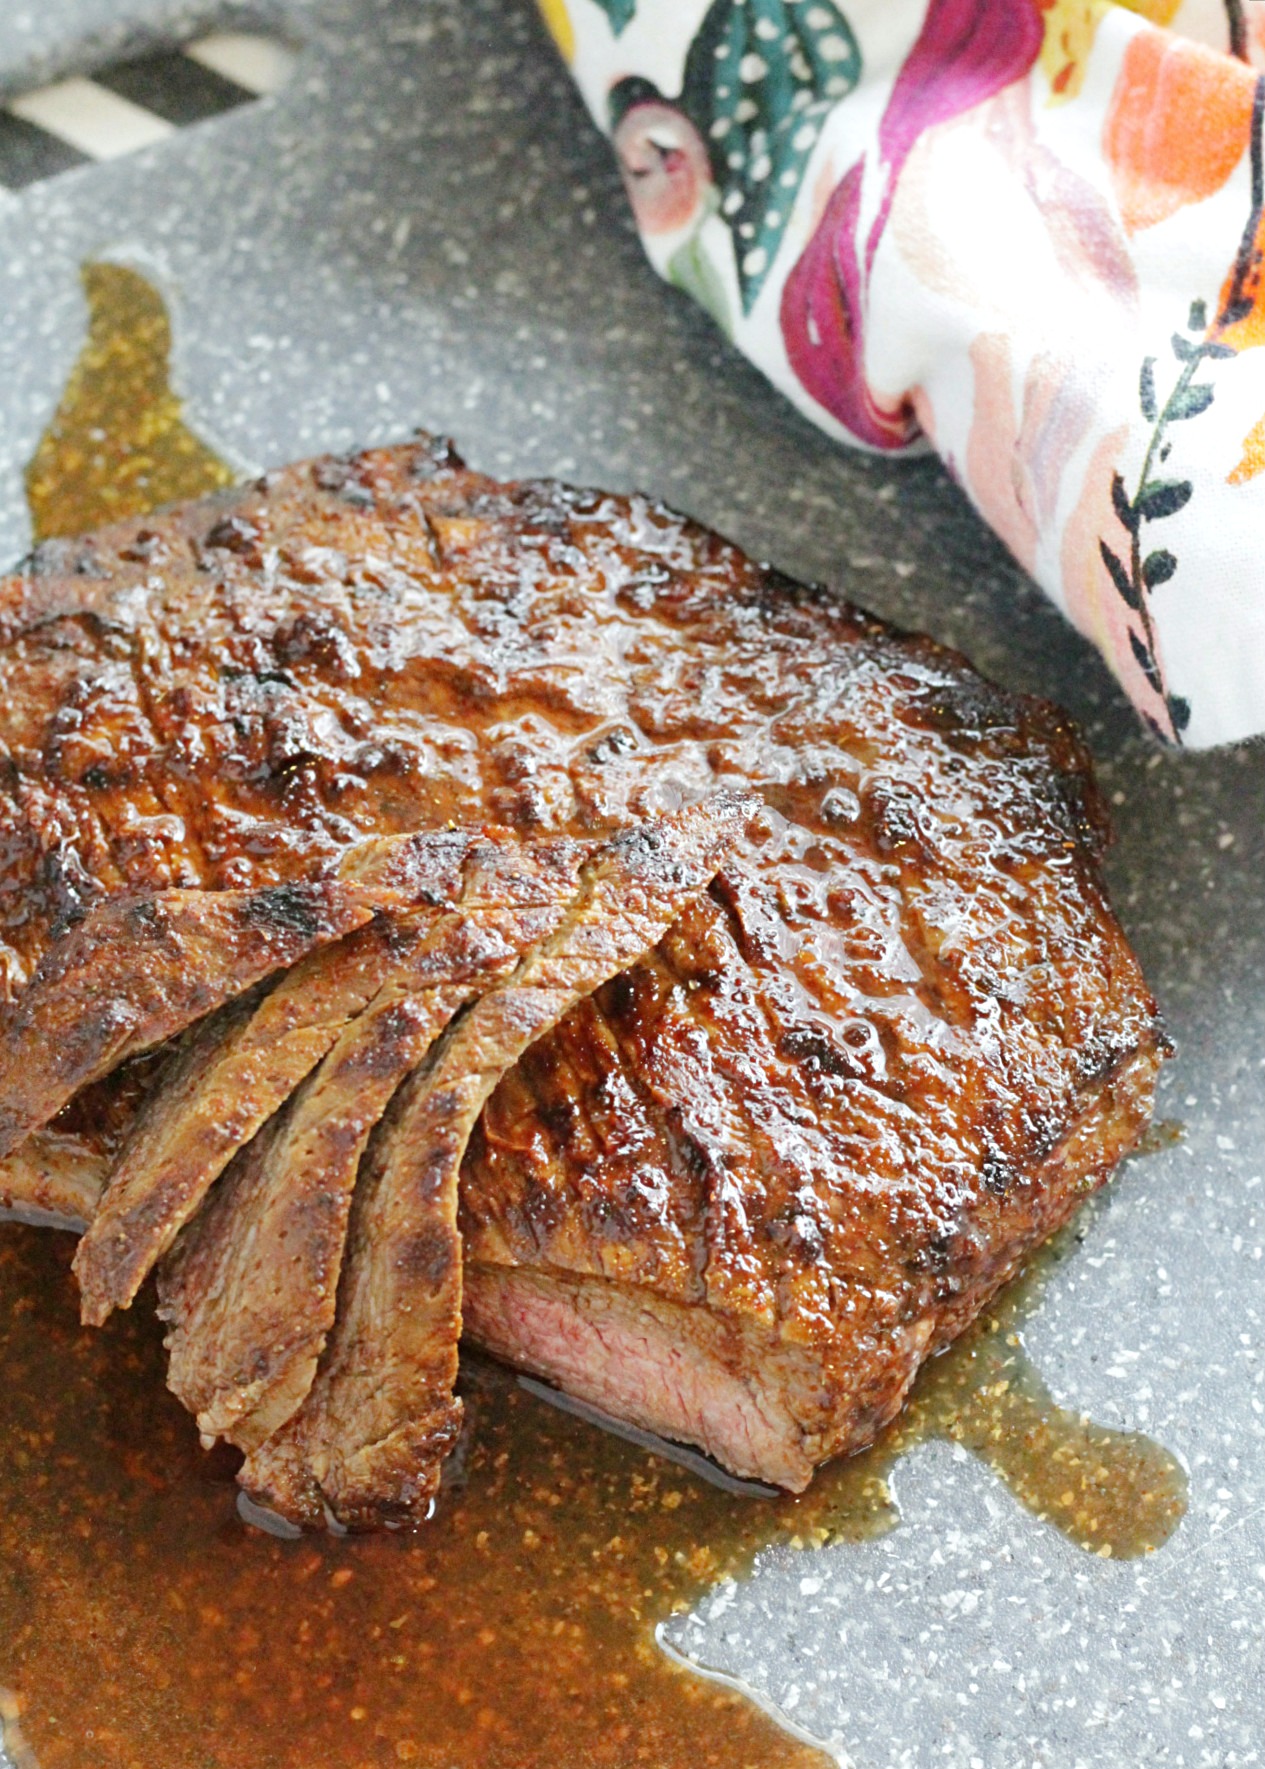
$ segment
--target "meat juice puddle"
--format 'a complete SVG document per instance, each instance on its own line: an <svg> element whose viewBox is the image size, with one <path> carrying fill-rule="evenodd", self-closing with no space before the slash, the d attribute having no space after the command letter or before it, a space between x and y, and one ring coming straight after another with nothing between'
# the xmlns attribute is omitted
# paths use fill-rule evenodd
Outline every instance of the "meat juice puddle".
<svg viewBox="0 0 1265 1769"><path fill-rule="evenodd" d="M900 1522L887 1477L899 1457L931 1438L959 1442L995 1471L1023 1504L1094 1554L1131 1558L1162 1546L1185 1510L1185 1476L1175 1459L1147 1437L1108 1429L1056 1404L1025 1356L1019 1329L1051 1268L1075 1242L1065 1235L957 1344L924 1371L904 1413L868 1452L823 1470L803 1497L738 1498L521 1390L511 1375L482 1360L468 1360L462 1377L471 1428L431 1524L416 1534L281 1541L246 1527L236 1515L233 1452L201 1452L192 1422L165 1388L161 1336L147 1298L99 1331L78 1327L69 1235L12 1224L0 1231L0 1355L7 1377L0 1403L0 1675L20 1695L23 1731L42 1769L356 1769L413 1762L431 1769L553 1769L554 1765L668 1769L810 1769L826 1760L737 1693L675 1667L655 1644L654 1627L775 1545L809 1548L874 1539Z"/></svg>
<svg viewBox="0 0 1265 1769"><path fill-rule="evenodd" d="M824 1470L802 1498L737 1498L524 1392L509 1373L470 1359L462 1377L471 1427L432 1524L416 1535L282 1542L245 1527L236 1513L233 1452L201 1452L190 1419L165 1389L161 1336L147 1299L100 1331L77 1325L70 1236L9 1224L0 1231L0 1339L7 1379L0 1400L0 1676L18 1692L22 1729L41 1769L361 1769L410 1762L436 1769L631 1769L809 1769L827 1760L738 1693L676 1667L655 1643L654 1627L776 1544L800 1549L876 1538L900 1522L887 1477L901 1455L934 1437L959 1442L997 1473L1022 1503L1094 1554L1128 1558L1162 1546L1185 1510L1185 1473L1162 1446L1059 1407L1025 1357L1019 1330L1067 1236L920 1378L905 1412L868 1452ZM236 475L187 428L169 384L170 326L161 296L137 271L111 264L84 266L90 335L26 478L37 539L67 534L230 484ZM12 1751L19 1747L13 1704L0 1701Z"/></svg>
<svg viewBox="0 0 1265 1769"><path fill-rule="evenodd" d="M181 500L198 497L231 486L240 476L185 425L180 401L170 386L171 324L161 293L138 271L120 264L88 262L80 270L89 314L88 334L58 406L26 470L26 491L35 541L74 535Z"/></svg>

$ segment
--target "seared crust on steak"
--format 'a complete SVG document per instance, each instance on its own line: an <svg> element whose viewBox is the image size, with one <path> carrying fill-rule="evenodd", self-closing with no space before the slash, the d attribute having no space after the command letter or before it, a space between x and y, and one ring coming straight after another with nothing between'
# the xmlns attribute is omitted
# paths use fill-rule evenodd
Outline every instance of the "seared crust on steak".
<svg viewBox="0 0 1265 1769"><path fill-rule="evenodd" d="M237 995L267 973L241 965L176 1013L160 988L148 1032L90 1029L84 993L26 981L55 974L94 916L174 892L229 899L277 887L324 891L358 842L422 830L505 828L517 841L597 841L736 785L763 801L721 874L646 954L573 1009L503 1077L472 1132L459 1180L471 1336L647 1424L662 1393L659 1422L748 1472L800 1485L818 1458L864 1442L898 1403L919 1361L961 1329L1023 1257L1103 1177L1143 1124L1165 1043L1153 1001L1104 894L1099 864L1107 827L1082 743L1056 708L992 688L955 653L888 628L825 590L795 584L655 502L540 484L501 485L465 469L443 445L422 444L289 468L231 496L46 550L0 591L0 973L13 1006L0 1034L0 1105L8 1111L10 1197L20 1131L127 1049ZM272 1118L211 1189L175 1251L217 1213L233 1240L230 1200L294 1120ZM320 1245L336 1266L350 1179L344 1162ZM243 1331L237 1370L246 1387L273 1347ZM125 1296L147 1255L140 1252L94 1299ZM85 1053L67 1063L54 1041L84 1018ZM48 1163L33 1154L17 1184L50 1186ZM126 1005L137 993L123 959L111 985ZM320 1307L330 1306L335 1270L321 1270Z"/></svg>

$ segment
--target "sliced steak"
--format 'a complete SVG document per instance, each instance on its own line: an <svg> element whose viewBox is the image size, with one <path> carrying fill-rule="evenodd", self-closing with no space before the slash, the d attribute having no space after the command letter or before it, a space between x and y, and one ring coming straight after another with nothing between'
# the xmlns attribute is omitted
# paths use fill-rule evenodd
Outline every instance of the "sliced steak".
<svg viewBox="0 0 1265 1769"><path fill-rule="evenodd" d="M523 837L601 838L733 784L751 787L765 803L719 883L650 954L535 1044L485 1107L462 1168L468 1330L512 1357L579 1383L559 1341L630 1303L662 1323L654 1374L625 1403L672 1391L671 1343L715 1347L751 1429L704 1419L703 1389L685 1384L673 1427L795 1484L815 1459L865 1440L897 1402L918 1359L963 1327L1017 1262L1102 1177L1143 1120L1164 1042L1155 1007L1102 888L1106 824L1083 744L1058 709L990 687L955 653L887 627L826 590L796 584L655 502L536 483L504 485L466 470L443 445L428 443L291 467L227 497L45 550L0 590L0 989L21 1016L29 978L85 911L194 887L232 894L315 880L363 838L496 822ZM58 1065L65 1025L39 1024L18 1059L36 1075ZM622 1359L589 1355L615 1405ZM758 1394L784 1396L760 1427Z"/></svg>
<svg viewBox="0 0 1265 1769"><path fill-rule="evenodd" d="M417 840L411 836L361 841L344 857L340 871L331 877L246 891L172 890L141 899L112 899L99 904L52 944L0 1031L0 1156L6 1155L33 1131L48 1123L77 1094L125 1062L159 1045L241 992L369 921L377 911L417 899Z"/></svg>
<svg viewBox="0 0 1265 1769"><path fill-rule="evenodd" d="M204 1021L174 1058L146 1103L110 1174L100 1206L77 1250L74 1267L80 1283L83 1321L99 1325L113 1308L129 1306L149 1270L169 1247L232 1157L278 1109L458 897L471 838L443 832L395 843L389 853L360 854L341 873L343 884L385 884L405 901L428 898L422 908L389 913L297 964L261 998L245 995Z"/></svg>
<svg viewBox="0 0 1265 1769"><path fill-rule="evenodd" d="M575 892L588 845L565 839L534 844L484 840L470 846L464 883L455 912L412 929L412 945L364 1009L347 1025L317 1069L223 1179L203 1213L190 1224L160 1279L160 1315L169 1322L169 1385L198 1417L201 1431L253 1449L293 1413L307 1392L332 1321L349 1204L364 1144L394 1093L459 1007L514 968L521 952L556 928Z"/></svg>
<svg viewBox="0 0 1265 1769"><path fill-rule="evenodd" d="M716 801L617 837L589 861L563 922L523 953L513 971L456 1016L433 1051L399 1092L377 1133L357 1184L336 1322L311 1392L295 1418L249 1457L239 1477L251 1495L296 1521L318 1524L326 1512L355 1529L424 1518L462 1415L454 1391L461 1320L461 1250L457 1222L457 1178L466 1143L483 1104L506 1069L577 1002L645 952L711 880L757 805L734 794Z"/></svg>
<svg viewBox="0 0 1265 1769"><path fill-rule="evenodd" d="M172 891L145 899L104 902L52 948L0 1034L0 1154L8 1154L31 1132L48 1123L77 1092L133 1056L160 1043L254 983L370 919L373 909L335 883L278 886L259 892Z"/></svg>

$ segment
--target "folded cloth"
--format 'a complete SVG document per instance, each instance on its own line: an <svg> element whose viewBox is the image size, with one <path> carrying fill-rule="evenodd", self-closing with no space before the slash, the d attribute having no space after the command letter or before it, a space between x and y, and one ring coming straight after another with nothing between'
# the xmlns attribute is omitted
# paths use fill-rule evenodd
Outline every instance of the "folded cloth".
<svg viewBox="0 0 1265 1769"><path fill-rule="evenodd" d="M1265 5L1246 0L657 0L539 0L597 124L611 134L645 248L660 273L698 299L743 352L821 426L848 443L895 454L933 445L980 511L1070 619L1098 645L1151 728L1165 740L1203 747L1265 731L1265 349L1265 147Z"/></svg>

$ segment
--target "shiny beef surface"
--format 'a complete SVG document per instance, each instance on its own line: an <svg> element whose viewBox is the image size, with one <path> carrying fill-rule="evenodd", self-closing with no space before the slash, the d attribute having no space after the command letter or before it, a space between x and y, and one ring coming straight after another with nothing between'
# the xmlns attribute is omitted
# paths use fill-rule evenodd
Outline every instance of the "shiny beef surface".
<svg viewBox="0 0 1265 1769"><path fill-rule="evenodd" d="M727 780L760 779L773 812L846 852L925 840L911 794L937 789L936 823L970 812L986 780L996 784L995 825L965 834L982 858L1020 843L1034 858L1091 833L1082 749L1051 709L997 695L960 660L925 641L898 636L827 593L797 586L654 502L533 483L503 486L453 466L444 444L425 444L285 468L243 490L80 540L48 542L0 590L0 814L0 933L11 992L25 980L51 934L103 895L192 886L241 889L310 875L357 836L488 820L525 831L605 832Z"/></svg>
<svg viewBox="0 0 1265 1769"><path fill-rule="evenodd" d="M312 878L364 835L491 821L525 835L604 835L731 785L753 788L765 805L733 862L643 962L612 981L530 1049L487 1104L463 1167L462 1226L475 1336L566 1380L567 1300L604 1283L602 1318L630 1302L588 1357L675 1344L687 1364L705 1352L776 1426L750 1471L802 1486L817 1459L868 1440L897 1407L920 1360L951 1338L1140 1132L1163 1043L1153 1003L1100 883L1104 822L1082 744L1055 708L1000 692L931 640L896 633L825 591L795 584L653 502L538 484L500 485L463 469L443 444L423 443L287 469L244 491L76 542L51 544L0 591L4 849L0 857L0 954L14 995L55 935L101 897L191 886L239 890ZM608 1367L603 1393L654 1426L666 1422ZM738 1466L752 1419L740 1416L707 1443ZM639 1312L673 1322L669 1336L627 1336Z"/></svg>

